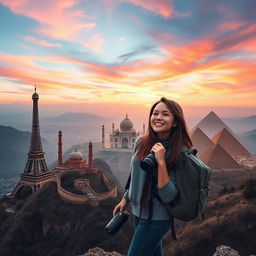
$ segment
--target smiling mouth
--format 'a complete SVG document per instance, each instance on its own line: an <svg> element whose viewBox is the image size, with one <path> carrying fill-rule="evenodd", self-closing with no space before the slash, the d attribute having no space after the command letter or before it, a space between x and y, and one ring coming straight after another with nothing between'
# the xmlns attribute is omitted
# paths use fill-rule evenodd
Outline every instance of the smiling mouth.
<svg viewBox="0 0 256 256"><path fill-rule="evenodd" d="M165 125L162 123L156 122L158 123L154 123L155 126L160 126L158 127Z"/></svg>

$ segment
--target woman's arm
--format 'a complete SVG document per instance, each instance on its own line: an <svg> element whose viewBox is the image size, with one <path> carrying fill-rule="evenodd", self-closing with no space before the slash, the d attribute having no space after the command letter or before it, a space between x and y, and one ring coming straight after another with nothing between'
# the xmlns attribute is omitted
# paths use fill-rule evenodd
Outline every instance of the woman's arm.
<svg viewBox="0 0 256 256"><path fill-rule="evenodd" d="M167 203L173 201L177 194L177 191L174 177L169 176L169 175L165 160L165 154L166 150L165 149L161 143L157 143L153 146L151 151L155 153L155 157L158 164L158 184L157 184L159 196L161 197L162 201Z"/></svg>
<svg viewBox="0 0 256 256"><path fill-rule="evenodd" d="M168 171L166 165L165 160L163 161L158 163L158 185L157 183L158 188L162 188L163 187L171 180L168 174Z"/></svg>

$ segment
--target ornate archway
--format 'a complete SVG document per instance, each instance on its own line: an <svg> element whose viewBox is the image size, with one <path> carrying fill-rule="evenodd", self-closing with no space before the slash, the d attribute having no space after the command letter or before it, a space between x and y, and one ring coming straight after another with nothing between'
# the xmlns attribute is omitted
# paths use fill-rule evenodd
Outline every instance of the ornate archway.
<svg viewBox="0 0 256 256"><path fill-rule="evenodd" d="M122 148L128 148L128 139L127 138L123 138L122 141Z"/></svg>

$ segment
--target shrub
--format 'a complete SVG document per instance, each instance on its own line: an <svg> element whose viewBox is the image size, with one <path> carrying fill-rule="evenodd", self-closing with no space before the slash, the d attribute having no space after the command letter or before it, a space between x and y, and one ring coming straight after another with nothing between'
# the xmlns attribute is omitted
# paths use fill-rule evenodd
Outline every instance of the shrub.
<svg viewBox="0 0 256 256"><path fill-rule="evenodd" d="M220 190L219 195L220 195L232 193L234 193L236 189L234 188L236 187L230 186L232 187L228 188L225 186Z"/></svg>
<svg viewBox="0 0 256 256"><path fill-rule="evenodd" d="M244 198L249 199L256 199L256 179L250 179L246 181L245 182L243 186L244 189L243 194Z"/></svg>

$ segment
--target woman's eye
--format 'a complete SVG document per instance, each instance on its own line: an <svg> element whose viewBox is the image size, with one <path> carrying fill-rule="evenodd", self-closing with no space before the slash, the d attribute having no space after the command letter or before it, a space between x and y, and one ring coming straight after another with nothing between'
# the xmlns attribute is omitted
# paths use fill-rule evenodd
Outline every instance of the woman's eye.
<svg viewBox="0 0 256 256"><path fill-rule="evenodd" d="M156 116L158 114L156 112L152 114Z"/></svg>

